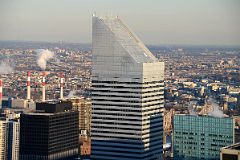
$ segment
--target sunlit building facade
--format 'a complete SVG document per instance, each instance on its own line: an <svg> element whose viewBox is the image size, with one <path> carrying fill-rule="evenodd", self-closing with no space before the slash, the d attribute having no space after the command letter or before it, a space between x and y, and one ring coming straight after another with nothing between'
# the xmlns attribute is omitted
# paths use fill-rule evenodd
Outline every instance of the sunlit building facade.
<svg viewBox="0 0 240 160"><path fill-rule="evenodd" d="M73 108L74 110L78 110L79 114L79 142L80 158L84 159L84 158L88 159L91 153L91 140L90 136L91 114L91 109L92 107L91 100L90 98L80 97L72 97L74 98L70 98L67 100L72 102Z"/></svg>
<svg viewBox="0 0 240 160"><path fill-rule="evenodd" d="M3 119L1 120L0 121L0 159L3 160L18 160L19 158L19 138L20 134L19 132L20 128L20 124L19 122L14 120Z"/></svg>
<svg viewBox="0 0 240 160"><path fill-rule="evenodd" d="M0 120L0 159L2 160L6 160L7 158L7 124L6 120Z"/></svg>
<svg viewBox="0 0 240 160"><path fill-rule="evenodd" d="M91 127L92 147L91 160L114 160L118 159L125 160L157 160L162 158L162 150L163 124L162 112L164 100L163 98L164 82L164 63L158 61L148 49L144 45L122 20L117 17L108 17L102 18L93 16L93 52L92 89L92 122Z"/></svg>

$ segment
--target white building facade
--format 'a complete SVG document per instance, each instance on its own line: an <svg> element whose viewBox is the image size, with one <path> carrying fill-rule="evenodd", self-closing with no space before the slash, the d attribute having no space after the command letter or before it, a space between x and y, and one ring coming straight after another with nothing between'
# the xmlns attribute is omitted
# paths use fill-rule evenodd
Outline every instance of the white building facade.
<svg viewBox="0 0 240 160"><path fill-rule="evenodd" d="M163 95L164 89L164 63L157 60L152 54L129 28L122 20L117 17L110 17L100 18L93 15L93 29L92 42L93 51L92 88L92 121L91 126L92 148L91 159L95 160L157 160L162 158L162 148L163 126L162 110L164 106L164 99Z"/></svg>
<svg viewBox="0 0 240 160"><path fill-rule="evenodd" d="M18 121L8 120L0 120L0 159L3 160L19 160L19 135L20 125Z"/></svg>
<svg viewBox="0 0 240 160"><path fill-rule="evenodd" d="M7 154L7 131L6 133L7 129L7 124L5 120L0 120L0 159L2 160L6 160Z"/></svg>

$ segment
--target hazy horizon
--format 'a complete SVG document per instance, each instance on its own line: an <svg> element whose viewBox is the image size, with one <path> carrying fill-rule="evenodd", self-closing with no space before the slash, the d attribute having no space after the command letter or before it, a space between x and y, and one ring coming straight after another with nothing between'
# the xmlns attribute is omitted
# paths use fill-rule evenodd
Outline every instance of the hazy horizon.
<svg viewBox="0 0 240 160"><path fill-rule="evenodd" d="M125 0L53 0L43 0L39 1L35 0L0 0L0 40L6 41L30 41L53 42L61 41L75 43L91 43L91 18L93 11L102 16L118 16L125 21L128 25L145 44L152 45L195 45L224 46L240 46L240 20L238 16L240 15L240 1L238 0L184 0L175 0L171 1L163 0L133 0L129 1Z"/></svg>

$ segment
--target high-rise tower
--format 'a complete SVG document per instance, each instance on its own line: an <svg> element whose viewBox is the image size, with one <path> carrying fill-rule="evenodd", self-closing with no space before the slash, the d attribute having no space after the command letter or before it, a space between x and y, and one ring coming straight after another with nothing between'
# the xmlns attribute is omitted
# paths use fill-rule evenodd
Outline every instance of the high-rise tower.
<svg viewBox="0 0 240 160"><path fill-rule="evenodd" d="M10 120L5 118L1 118L0 121L0 159L3 160L19 160L19 134L20 124L18 120Z"/></svg>
<svg viewBox="0 0 240 160"><path fill-rule="evenodd" d="M163 131L161 110L164 102L163 96L164 84L164 63L158 61L148 49L143 44L118 17L108 17L102 18L93 16L93 31L92 35L93 57L92 84L92 123L91 127L92 145L92 150L91 159L104 160L114 160L118 159L125 160L150 160L161 159L162 153L162 141Z"/></svg>

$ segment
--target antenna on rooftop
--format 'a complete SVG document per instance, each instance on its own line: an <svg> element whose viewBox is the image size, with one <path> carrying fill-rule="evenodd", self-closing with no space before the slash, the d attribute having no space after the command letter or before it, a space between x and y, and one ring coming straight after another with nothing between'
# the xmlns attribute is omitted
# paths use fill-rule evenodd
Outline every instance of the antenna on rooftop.
<svg viewBox="0 0 240 160"><path fill-rule="evenodd" d="M96 17L96 12L94 11L92 15L94 17Z"/></svg>

